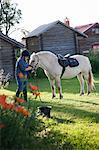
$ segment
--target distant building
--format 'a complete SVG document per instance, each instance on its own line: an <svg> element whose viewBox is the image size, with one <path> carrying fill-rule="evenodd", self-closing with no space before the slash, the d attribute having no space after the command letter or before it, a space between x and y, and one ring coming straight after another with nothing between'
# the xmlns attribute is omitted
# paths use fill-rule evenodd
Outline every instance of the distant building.
<svg viewBox="0 0 99 150"><path fill-rule="evenodd" d="M80 32L81 32L87 35L88 37L89 38L80 39L79 41L79 45L81 52L81 53L85 54L89 52L90 49L94 49L94 51L95 51L99 50L99 23L92 23L94 24L90 24L79 26L78 26L74 29L76 29Z"/></svg>
<svg viewBox="0 0 99 150"><path fill-rule="evenodd" d="M78 39L82 39L88 37L83 33L69 26L69 20L66 20L65 23L60 22L62 21L57 21L47 24L42 25L34 30L25 37L24 40L25 40L27 49L28 49L32 52L45 51L50 51L56 54L60 54L64 55L68 53L73 54L80 53L80 51L78 43Z"/></svg>
<svg viewBox="0 0 99 150"><path fill-rule="evenodd" d="M15 69L16 58L16 54L17 50L22 49L20 48L24 48L24 45L19 42L15 41L17 40L12 39L9 37L5 35L1 32L0 33L0 69L5 69L3 70L7 73L9 73L13 76L11 77L14 77Z"/></svg>

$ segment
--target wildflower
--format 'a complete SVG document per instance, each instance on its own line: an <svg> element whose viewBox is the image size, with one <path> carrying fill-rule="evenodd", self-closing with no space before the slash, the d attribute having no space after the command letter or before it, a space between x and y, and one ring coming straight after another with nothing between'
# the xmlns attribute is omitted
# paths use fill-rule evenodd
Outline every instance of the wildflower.
<svg viewBox="0 0 99 150"><path fill-rule="evenodd" d="M40 97L40 92L36 92L38 93L35 93L35 100L39 95Z"/></svg>
<svg viewBox="0 0 99 150"><path fill-rule="evenodd" d="M4 109L8 109L12 110L16 107L15 106L14 104L8 104L6 103L2 105L3 110Z"/></svg>
<svg viewBox="0 0 99 150"><path fill-rule="evenodd" d="M20 107L16 107L15 110L16 112L21 113L23 112L23 107L19 106Z"/></svg>
<svg viewBox="0 0 99 150"><path fill-rule="evenodd" d="M0 71L0 88L4 88L8 86L10 78L11 78L11 75L9 73L5 75L4 70L2 68Z"/></svg>
<svg viewBox="0 0 99 150"><path fill-rule="evenodd" d="M27 102L23 99L18 97L15 97L15 101L21 103Z"/></svg>
<svg viewBox="0 0 99 150"><path fill-rule="evenodd" d="M6 124L1 123L0 124L0 129L3 128L7 127L4 125Z"/></svg>
<svg viewBox="0 0 99 150"><path fill-rule="evenodd" d="M34 94L37 96L40 96L40 92L38 92Z"/></svg>
<svg viewBox="0 0 99 150"><path fill-rule="evenodd" d="M0 103L3 109L14 109L15 107L15 105L14 104L10 104L6 103L6 97L8 97L4 95L0 95Z"/></svg>
<svg viewBox="0 0 99 150"><path fill-rule="evenodd" d="M0 104L3 105L7 102L5 102L6 100L6 96L4 95L0 95Z"/></svg>
<svg viewBox="0 0 99 150"><path fill-rule="evenodd" d="M28 110L24 109L23 108L23 112L22 112L24 116L30 116L30 112Z"/></svg>
<svg viewBox="0 0 99 150"><path fill-rule="evenodd" d="M39 89L37 86L33 86L30 82L29 87L32 91L35 91Z"/></svg>
<svg viewBox="0 0 99 150"><path fill-rule="evenodd" d="M25 116L29 116L30 114L30 112L23 107L19 106L20 107L16 107L15 110L15 111L24 115Z"/></svg>
<svg viewBox="0 0 99 150"><path fill-rule="evenodd" d="M33 95L35 95L35 100L39 95L40 97L40 92L32 92Z"/></svg>

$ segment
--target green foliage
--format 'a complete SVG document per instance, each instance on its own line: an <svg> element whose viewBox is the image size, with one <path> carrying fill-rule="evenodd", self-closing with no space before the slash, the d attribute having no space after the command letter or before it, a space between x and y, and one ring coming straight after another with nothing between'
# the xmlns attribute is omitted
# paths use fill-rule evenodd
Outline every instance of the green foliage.
<svg viewBox="0 0 99 150"><path fill-rule="evenodd" d="M45 74L43 69L39 68L36 70L36 78L43 79L43 78L47 78ZM32 74L32 77L35 78L35 74ZM30 76L31 76L31 75L30 74Z"/></svg>
<svg viewBox="0 0 99 150"><path fill-rule="evenodd" d="M2 110L1 108L1 121L7 126L4 128L0 129L1 135L1 144L0 146L1 150L6 150L10 149L11 150L16 149L23 150L27 149L32 150L47 150L45 149L52 150L98 150L99 148L99 91L99 76L95 74L95 79L96 91L90 94L89 96L85 95L83 97L79 96L79 85L77 79L66 80L62 80L63 93L64 97L62 100L58 99L58 93L56 98L53 101L51 98L51 92L49 83L47 79L30 79L31 83L33 84L37 84L36 82L38 81L39 86L41 94L42 104L39 99L34 99L32 94L28 93L28 98L29 96L28 102L24 104L21 104L31 112L32 116L28 118L24 117L20 114L16 114L16 113L9 110ZM52 106L51 114L51 118L46 118L41 116L37 116L36 113L38 107L41 106L45 106L43 105ZM14 81L13 81L6 90L2 90L1 89L0 94L5 93L11 95L15 94L16 85Z"/></svg>
<svg viewBox="0 0 99 150"><path fill-rule="evenodd" d="M20 57L21 53L21 51L18 47L16 50L15 48L15 56L16 60Z"/></svg>
<svg viewBox="0 0 99 150"><path fill-rule="evenodd" d="M95 52L94 54L94 52L90 52L88 56L90 60L92 67L93 73L99 73L99 52Z"/></svg>
<svg viewBox="0 0 99 150"><path fill-rule="evenodd" d="M0 27L1 29L5 29L6 35L8 35L8 33L11 27L15 25L17 23L18 25L20 18L21 20L21 16L22 14L20 9L17 9L17 4L11 4L11 2L10 1L6 2L8 1L4 2L6 1L1 1L0 8Z"/></svg>

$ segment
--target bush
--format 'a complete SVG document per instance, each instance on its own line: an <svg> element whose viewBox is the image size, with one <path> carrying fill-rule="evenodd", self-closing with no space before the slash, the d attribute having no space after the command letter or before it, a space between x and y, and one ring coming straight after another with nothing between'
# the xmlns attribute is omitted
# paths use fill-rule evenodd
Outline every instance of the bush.
<svg viewBox="0 0 99 150"><path fill-rule="evenodd" d="M92 68L93 73L99 73L99 52L93 53L95 52L90 52L88 56L90 60Z"/></svg>
<svg viewBox="0 0 99 150"><path fill-rule="evenodd" d="M37 70L37 77L40 78L46 78L46 76L43 69L39 68Z"/></svg>

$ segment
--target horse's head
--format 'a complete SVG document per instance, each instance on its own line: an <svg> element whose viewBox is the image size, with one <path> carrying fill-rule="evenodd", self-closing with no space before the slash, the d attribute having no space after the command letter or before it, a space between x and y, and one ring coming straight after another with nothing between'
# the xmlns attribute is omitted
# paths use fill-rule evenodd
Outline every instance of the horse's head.
<svg viewBox="0 0 99 150"><path fill-rule="evenodd" d="M30 65L33 67L33 71L35 71L39 66L39 58L37 54L36 53L32 53L30 57L29 64Z"/></svg>

